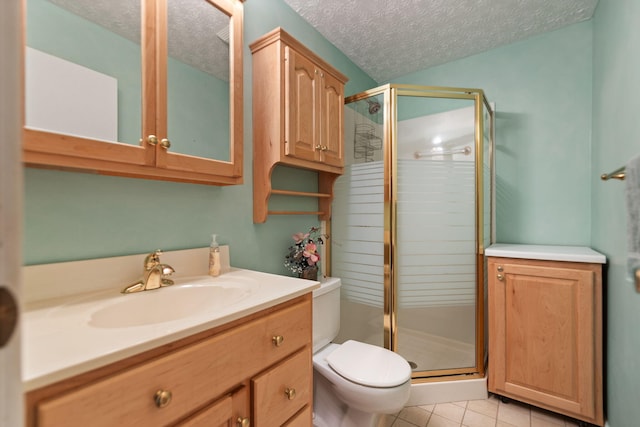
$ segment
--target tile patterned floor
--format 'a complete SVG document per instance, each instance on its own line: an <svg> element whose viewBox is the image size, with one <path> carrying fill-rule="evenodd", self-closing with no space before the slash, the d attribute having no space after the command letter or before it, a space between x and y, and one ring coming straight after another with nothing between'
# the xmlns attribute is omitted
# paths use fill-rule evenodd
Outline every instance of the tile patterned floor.
<svg viewBox="0 0 640 427"><path fill-rule="evenodd" d="M578 423L574 420L537 408L513 401L504 403L494 396L490 396L488 400L477 400L430 405L405 407L402 411L395 415L388 415L379 426L384 427L534 427L577 427Z"/></svg>

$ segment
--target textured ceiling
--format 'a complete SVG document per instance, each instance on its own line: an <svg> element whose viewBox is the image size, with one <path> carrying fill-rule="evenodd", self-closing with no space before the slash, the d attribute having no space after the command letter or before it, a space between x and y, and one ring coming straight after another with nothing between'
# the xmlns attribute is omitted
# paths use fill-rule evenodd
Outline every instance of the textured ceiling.
<svg viewBox="0 0 640 427"><path fill-rule="evenodd" d="M168 5L168 51L170 56L226 81L229 81L229 59L228 44L222 40L229 30L229 17L207 2L200 0L169 0ZM140 45L141 21L140 1L127 0L49 0L53 3L76 15L93 22Z"/></svg>
<svg viewBox="0 0 640 427"><path fill-rule="evenodd" d="M379 83L410 73L478 53L541 33L592 18L598 0L349 0L284 0L292 9L308 22L372 78Z"/></svg>

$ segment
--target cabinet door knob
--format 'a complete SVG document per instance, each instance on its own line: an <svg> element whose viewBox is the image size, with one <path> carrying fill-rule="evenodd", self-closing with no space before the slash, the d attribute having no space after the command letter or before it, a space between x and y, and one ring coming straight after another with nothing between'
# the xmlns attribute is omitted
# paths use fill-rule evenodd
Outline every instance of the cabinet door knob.
<svg viewBox="0 0 640 427"><path fill-rule="evenodd" d="M323 146L321 145L316 145L315 148L315 150L320 151L322 151Z"/></svg>
<svg viewBox="0 0 640 427"><path fill-rule="evenodd" d="M170 148L171 145L170 140L166 139L168 138L164 138L160 141L160 145L164 148L166 149Z"/></svg>
<svg viewBox="0 0 640 427"><path fill-rule="evenodd" d="M146 141L148 144L154 146L158 144L158 140L157 136L153 135L149 135L148 137L147 135Z"/></svg>
<svg viewBox="0 0 640 427"><path fill-rule="evenodd" d="M250 420L247 416L246 418L239 417L237 420L237 427L250 427Z"/></svg>
<svg viewBox="0 0 640 427"><path fill-rule="evenodd" d="M286 388L284 392L288 399L288 400L292 400L295 398L296 394L296 392L294 388Z"/></svg>
<svg viewBox="0 0 640 427"><path fill-rule="evenodd" d="M159 408L163 408L170 404L172 398L172 394L170 391L166 390L159 390L155 393L154 398L155 405Z"/></svg>
<svg viewBox="0 0 640 427"><path fill-rule="evenodd" d="M328 147L326 146L322 146L322 151L327 151L328 149Z"/></svg>
<svg viewBox="0 0 640 427"><path fill-rule="evenodd" d="M281 335L277 335L272 337L272 341L274 345L274 346L279 347L281 346L284 340L284 337Z"/></svg>
<svg viewBox="0 0 640 427"><path fill-rule="evenodd" d="M503 281L504 279L504 275L500 274L499 275L498 273L497 278L499 281Z"/></svg>
<svg viewBox="0 0 640 427"><path fill-rule="evenodd" d="M499 265L498 267L497 265L497 271L499 272L503 272L504 270L503 266Z"/></svg>

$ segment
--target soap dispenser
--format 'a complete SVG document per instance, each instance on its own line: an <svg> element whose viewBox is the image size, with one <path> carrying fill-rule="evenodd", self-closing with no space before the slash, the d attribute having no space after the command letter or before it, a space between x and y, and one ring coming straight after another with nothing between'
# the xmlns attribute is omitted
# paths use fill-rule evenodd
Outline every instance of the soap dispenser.
<svg viewBox="0 0 640 427"><path fill-rule="evenodd" d="M219 245L216 239L217 235L212 233L212 240L210 245L209 258L209 275L216 277L220 275L221 271L220 258L220 250Z"/></svg>

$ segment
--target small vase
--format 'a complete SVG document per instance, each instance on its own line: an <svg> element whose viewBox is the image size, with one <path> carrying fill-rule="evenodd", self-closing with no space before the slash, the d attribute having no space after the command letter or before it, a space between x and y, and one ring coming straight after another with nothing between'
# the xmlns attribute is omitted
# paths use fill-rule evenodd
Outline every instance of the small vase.
<svg viewBox="0 0 640 427"><path fill-rule="evenodd" d="M317 281L318 269L317 265L312 267L309 267L305 269L304 268L300 274L299 272L299 277L303 279L312 280Z"/></svg>

